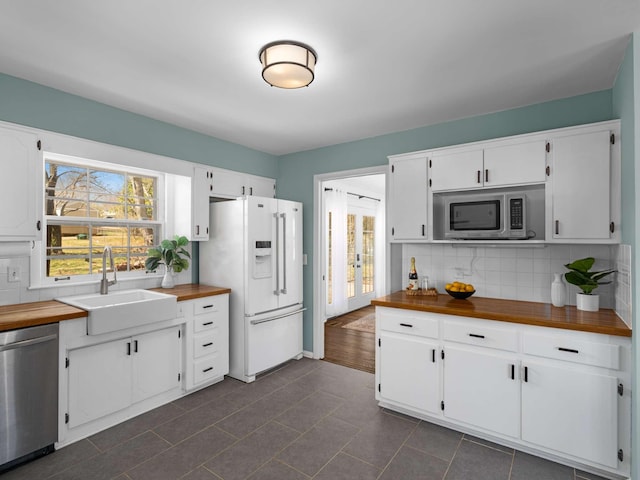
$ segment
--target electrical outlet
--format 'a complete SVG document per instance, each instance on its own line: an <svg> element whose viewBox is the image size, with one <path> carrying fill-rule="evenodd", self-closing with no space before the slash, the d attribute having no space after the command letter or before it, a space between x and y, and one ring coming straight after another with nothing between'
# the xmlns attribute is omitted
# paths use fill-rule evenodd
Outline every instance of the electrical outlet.
<svg viewBox="0 0 640 480"><path fill-rule="evenodd" d="M8 266L7 269L7 281L10 282L20 282L20 267L16 266Z"/></svg>

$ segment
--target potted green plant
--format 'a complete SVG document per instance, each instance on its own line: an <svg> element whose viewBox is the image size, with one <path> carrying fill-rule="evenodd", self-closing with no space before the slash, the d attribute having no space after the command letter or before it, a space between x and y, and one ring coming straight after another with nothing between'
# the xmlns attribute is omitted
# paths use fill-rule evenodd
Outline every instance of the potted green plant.
<svg viewBox="0 0 640 480"><path fill-rule="evenodd" d="M189 243L186 237L176 235L173 240L166 239L161 242L159 246L148 249L148 256L145 262L145 268L149 271L155 271L161 263L165 265L165 273L161 285L164 288L172 288L174 284L173 272L179 273L189 267L190 254L184 247Z"/></svg>
<svg viewBox="0 0 640 480"><path fill-rule="evenodd" d="M597 311L599 308L599 295L591 293L600 285L610 284L612 282L601 280L617 270L611 269L596 271L590 271L596 260L592 257L587 257L564 265L570 271L564 274L567 282L577 286L583 293L577 293L576 304L578 310L589 311Z"/></svg>

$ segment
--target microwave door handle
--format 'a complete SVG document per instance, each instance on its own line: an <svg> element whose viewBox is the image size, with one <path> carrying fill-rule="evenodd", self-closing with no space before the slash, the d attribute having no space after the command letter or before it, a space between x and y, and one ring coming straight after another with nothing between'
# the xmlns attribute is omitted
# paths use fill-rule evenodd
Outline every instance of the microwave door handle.
<svg viewBox="0 0 640 480"><path fill-rule="evenodd" d="M283 276L283 288L279 291L283 294L287 295L287 270L286 266L287 258L287 251L286 242L287 238L286 229L286 212L279 215L282 219L282 244L283 266L282 270Z"/></svg>
<svg viewBox="0 0 640 480"><path fill-rule="evenodd" d="M276 266L275 264L276 284L276 289L273 291L274 295L279 296L280 293L279 288L280 283L279 274L279 250L280 250L279 246L280 242L279 238L278 219L278 213L274 213L273 216L275 220L276 240L276 247L275 251L276 253L275 258Z"/></svg>

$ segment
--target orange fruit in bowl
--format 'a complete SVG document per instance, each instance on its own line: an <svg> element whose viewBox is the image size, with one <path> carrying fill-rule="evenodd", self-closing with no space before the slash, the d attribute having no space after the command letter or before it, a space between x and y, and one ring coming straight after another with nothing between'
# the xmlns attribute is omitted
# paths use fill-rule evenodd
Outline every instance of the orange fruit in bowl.
<svg viewBox="0 0 640 480"><path fill-rule="evenodd" d="M448 290L450 290L453 286L453 284L452 283L448 283L445 285L445 289Z"/></svg>
<svg viewBox="0 0 640 480"><path fill-rule="evenodd" d="M471 292L475 291L475 289L473 285L471 284L467 284L465 287L465 291L467 292Z"/></svg>

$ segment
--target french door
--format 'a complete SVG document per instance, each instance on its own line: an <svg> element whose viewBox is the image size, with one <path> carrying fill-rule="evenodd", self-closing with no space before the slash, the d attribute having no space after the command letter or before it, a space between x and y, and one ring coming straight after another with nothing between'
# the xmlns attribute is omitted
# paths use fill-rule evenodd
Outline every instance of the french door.
<svg viewBox="0 0 640 480"><path fill-rule="evenodd" d="M347 212L347 290L348 310L352 311L368 305L375 296L375 237L376 219L374 210L361 207L349 206Z"/></svg>

